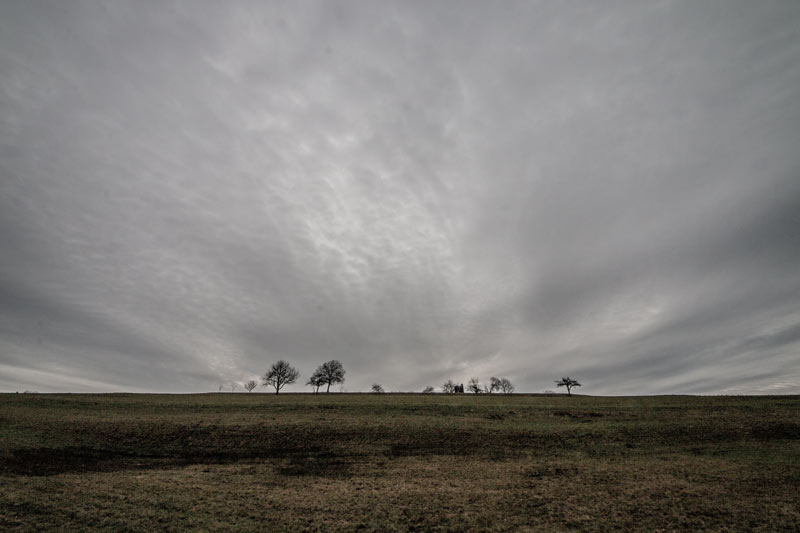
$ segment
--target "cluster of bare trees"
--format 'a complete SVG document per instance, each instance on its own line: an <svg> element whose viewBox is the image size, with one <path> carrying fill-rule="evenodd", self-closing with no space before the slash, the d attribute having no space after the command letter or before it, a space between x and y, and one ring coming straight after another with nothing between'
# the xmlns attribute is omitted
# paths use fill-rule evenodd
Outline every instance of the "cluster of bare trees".
<svg viewBox="0 0 800 533"><path fill-rule="evenodd" d="M330 391L331 385L340 384L345 381L345 371L341 362L336 359L320 364L305 384L312 386L316 395L324 385L326 393ZM299 376L299 371L284 360L279 360L271 366L261 379L263 386L274 387L276 395L287 385L295 383ZM499 378L492 376L487 383L481 384L479 379L474 377L469 380L466 390L475 394L491 394L495 392L506 394L512 394L516 389L509 379L503 377ZM446 394L465 393L465 388L463 384L457 384L449 379L442 384L442 392ZM565 387L570 397L572 388L582 386L579 382L569 377L563 377L555 382L558 387ZM249 393L257 387L256 380L250 380L242 385ZM385 393L383 386L375 382L370 391L374 393ZM429 395L434 392L434 387L428 386L422 392ZM231 385L231 393L235 390L237 384ZM220 393L224 386L220 385Z"/></svg>
<svg viewBox="0 0 800 533"><path fill-rule="evenodd" d="M345 371L341 362L337 360L332 360L320 365L312 374L306 384L313 387L316 394L321 387L325 386L328 393L331 386L345 381ZM279 360L271 366L269 370L261 377L261 385L274 388L277 395L286 385L295 384L300 375L299 371L284 360ZM252 379L241 384L246 391L251 392L258 387L257 381ZM235 391L239 383L233 383L230 387L231 392ZM223 392L223 385L219 385L219 392Z"/></svg>
<svg viewBox="0 0 800 533"><path fill-rule="evenodd" d="M515 388L511 381L506 378L499 378L492 376L487 384L481 384L478 378L473 377L469 381L466 390L475 394L481 394L483 393L490 394L494 392L498 392L506 394L510 394L514 392ZM464 393L465 389L463 384L457 384L449 379L442 384L442 392L447 394ZM433 392L433 387L428 387L423 392L428 393Z"/></svg>
<svg viewBox="0 0 800 533"><path fill-rule="evenodd" d="M507 394L512 394L516 389L509 379L503 377L500 378L492 376L487 384L481 384L479 379L474 377L469 380L466 390L475 394L489 394L496 392ZM442 384L442 392L448 394L464 393L465 389L463 384L457 384L449 379ZM569 377L563 377L555 382L558 387L566 387L568 395L571 395L571 389L575 387L580 387L581 385L578 381ZM422 393L434 393L434 388L429 386L424 389Z"/></svg>
<svg viewBox="0 0 800 533"><path fill-rule="evenodd" d="M329 392L331 385L344 382L346 373L341 362L337 360L331 360L320 365L312 374L306 383L314 388L314 392L317 393L321 387L326 386L326 392ZM273 387L277 395L284 386L297 382L299 375L299 371L284 360L280 360L274 363L261 379L263 386ZM255 381L251 380L245 386L249 393L256 387Z"/></svg>
<svg viewBox="0 0 800 533"><path fill-rule="evenodd" d="M316 394L322 386L326 386L326 392L329 392L331 385L344 382L345 371L341 362L337 360L331 360L319 366L305 384L313 386Z"/></svg>

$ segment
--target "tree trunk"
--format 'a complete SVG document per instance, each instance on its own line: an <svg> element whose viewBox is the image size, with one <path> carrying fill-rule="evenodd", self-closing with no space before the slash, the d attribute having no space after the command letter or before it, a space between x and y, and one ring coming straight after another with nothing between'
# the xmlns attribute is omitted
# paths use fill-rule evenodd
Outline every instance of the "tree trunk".
<svg viewBox="0 0 800 533"><path fill-rule="evenodd" d="M329 393L329 391L331 383L329 382L328 381L327 386L326 393Z"/></svg>

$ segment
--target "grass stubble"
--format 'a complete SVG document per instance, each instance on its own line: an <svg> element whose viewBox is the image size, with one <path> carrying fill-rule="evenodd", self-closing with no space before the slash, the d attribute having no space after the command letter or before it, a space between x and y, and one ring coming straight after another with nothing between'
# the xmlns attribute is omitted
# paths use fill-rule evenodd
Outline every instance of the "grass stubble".
<svg viewBox="0 0 800 533"><path fill-rule="evenodd" d="M633 530L800 531L800 397L618 397L495 395L228 394L188 395L82 395L0 394L0 530L257 530L488 531Z"/></svg>

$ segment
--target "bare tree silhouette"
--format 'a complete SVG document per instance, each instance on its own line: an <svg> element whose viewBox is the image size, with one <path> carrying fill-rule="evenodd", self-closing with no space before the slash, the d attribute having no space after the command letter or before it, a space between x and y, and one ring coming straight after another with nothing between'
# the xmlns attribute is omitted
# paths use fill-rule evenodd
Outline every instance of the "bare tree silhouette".
<svg viewBox="0 0 800 533"><path fill-rule="evenodd" d="M478 378L474 377L469 380L467 389L473 393L478 394L479 394L483 392L483 390L479 382Z"/></svg>
<svg viewBox="0 0 800 533"><path fill-rule="evenodd" d="M579 387L582 385L576 380L572 379L569 377L562 377L560 381L558 380L555 381L558 387L566 387L568 392L568 396L571 396L571 389L574 387Z"/></svg>
<svg viewBox="0 0 800 533"><path fill-rule="evenodd" d="M327 384L326 393L329 392L331 384L343 383L345 380L345 371L341 362L337 360L331 360L321 365L316 369L315 373L318 373L322 380L321 384Z"/></svg>
<svg viewBox="0 0 800 533"><path fill-rule="evenodd" d="M283 360L278 360L262 378L262 382L263 386L271 386L275 388L276 395L285 385L295 383L299 376L299 372L287 362Z"/></svg>
<svg viewBox="0 0 800 533"><path fill-rule="evenodd" d="M313 372L311 376L305 384L314 387L314 394L318 393L320 387L326 383L318 368Z"/></svg>

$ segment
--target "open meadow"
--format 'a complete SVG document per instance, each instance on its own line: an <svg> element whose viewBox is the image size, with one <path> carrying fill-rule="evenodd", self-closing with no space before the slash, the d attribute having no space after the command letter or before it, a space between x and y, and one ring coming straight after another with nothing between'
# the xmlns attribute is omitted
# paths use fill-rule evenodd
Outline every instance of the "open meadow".
<svg viewBox="0 0 800 533"><path fill-rule="evenodd" d="M800 530L800 397L599 397L551 395L283 394L232 393L187 395L90 394L0 394L0 530L267 530L372 530L376 531L495 530Z"/></svg>

